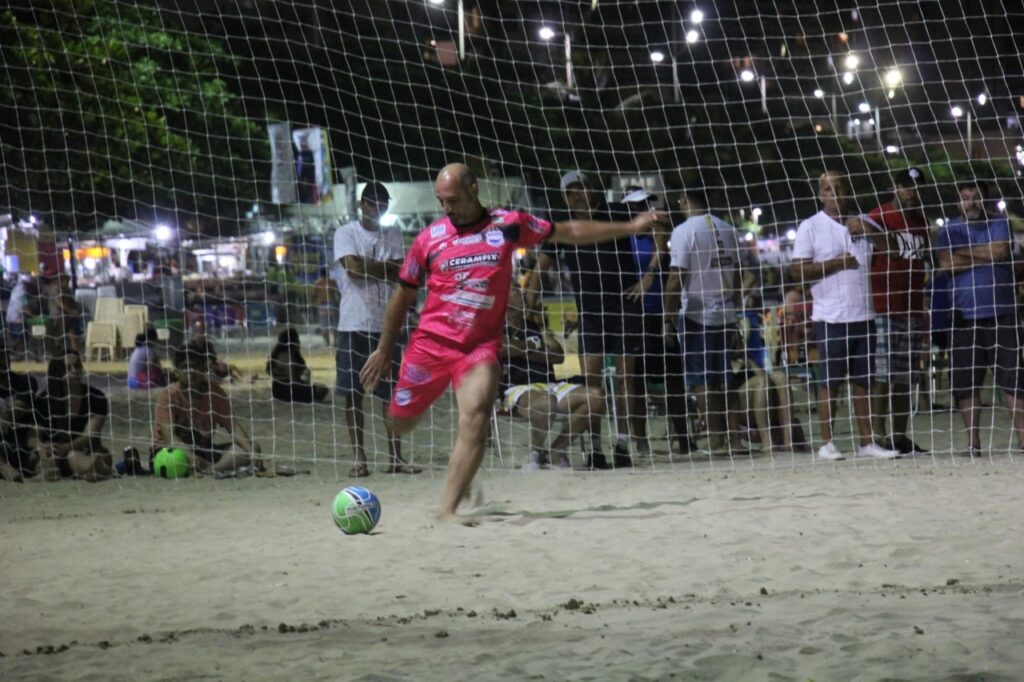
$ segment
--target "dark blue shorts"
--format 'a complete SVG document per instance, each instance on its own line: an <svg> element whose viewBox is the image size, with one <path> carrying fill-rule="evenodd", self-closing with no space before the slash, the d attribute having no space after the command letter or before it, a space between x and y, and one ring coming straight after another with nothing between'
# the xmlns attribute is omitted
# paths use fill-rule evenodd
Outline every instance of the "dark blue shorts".
<svg viewBox="0 0 1024 682"><path fill-rule="evenodd" d="M360 395L365 393L358 375L370 354L377 349L380 339L380 333L349 331L338 331L336 337L336 381L335 394L340 395ZM377 385L374 394L388 402L391 396L393 377L400 363L401 351L397 343L392 355L392 376L383 378Z"/></svg>
<svg viewBox="0 0 1024 682"><path fill-rule="evenodd" d="M731 371L732 348L735 341L736 331L734 327L726 326L706 326L684 317L680 325L680 330L685 368L687 388L703 386L723 387L727 385Z"/></svg>
<svg viewBox="0 0 1024 682"><path fill-rule="evenodd" d="M874 321L868 321L845 323L833 323L814 321L813 327L819 353L819 380L823 386L834 389L847 380L852 384L864 387L870 387L873 373L873 358L876 338Z"/></svg>

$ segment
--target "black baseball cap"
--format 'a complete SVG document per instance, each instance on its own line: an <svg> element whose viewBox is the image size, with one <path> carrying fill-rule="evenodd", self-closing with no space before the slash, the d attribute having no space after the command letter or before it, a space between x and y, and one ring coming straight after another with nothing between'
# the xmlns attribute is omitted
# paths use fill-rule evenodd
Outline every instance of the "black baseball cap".
<svg viewBox="0 0 1024 682"><path fill-rule="evenodd" d="M361 194L361 199L370 201L379 204L390 202L391 197L385 185L379 182L373 181L366 184Z"/></svg>
<svg viewBox="0 0 1024 682"><path fill-rule="evenodd" d="M912 187L916 187L925 183L926 179L922 170L916 167L909 167L896 172L893 177L893 181L895 186L908 188Z"/></svg>

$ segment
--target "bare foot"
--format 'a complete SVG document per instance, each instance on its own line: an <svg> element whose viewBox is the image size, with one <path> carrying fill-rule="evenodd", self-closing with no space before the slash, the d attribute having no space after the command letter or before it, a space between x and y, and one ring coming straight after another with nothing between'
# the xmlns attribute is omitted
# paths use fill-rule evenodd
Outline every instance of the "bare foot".
<svg viewBox="0 0 1024 682"><path fill-rule="evenodd" d="M479 519L475 517L462 515L452 512L438 512L438 520L445 523L450 523L459 524L468 527L476 527L479 523Z"/></svg>
<svg viewBox="0 0 1024 682"><path fill-rule="evenodd" d="M350 477L357 478L368 477L370 473L366 464L364 463L357 463L348 472Z"/></svg>

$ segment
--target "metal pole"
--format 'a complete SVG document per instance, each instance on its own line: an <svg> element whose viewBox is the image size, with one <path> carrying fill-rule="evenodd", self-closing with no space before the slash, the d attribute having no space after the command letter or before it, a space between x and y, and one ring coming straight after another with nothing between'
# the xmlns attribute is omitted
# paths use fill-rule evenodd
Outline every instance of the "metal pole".
<svg viewBox="0 0 1024 682"><path fill-rule="evenodd" d="M464 0L458 0L457 10L458 22L458 43L459 57L460 61L465 60L465 23Z"/></svg>
<svg viewBox="0 0 1024 682"><path fill-rule="evenodd" d="M673 80L674 100L677 104L682 102L682 96L681 87L678 70L678 62L673 51L672 58L672 74Z"/></svg>
<svg viewBox="0 0 1024 682"><path fill-rule="evenodd" d="M763 75L760 79L761 107L763 113L766 115L768 114L767 98L767 79Z"/></svg>
<svg viewBox="0 0 1024 682"><path fill-rule="evenodd" d="M967 127L967 155L968 159L973 159L972 130L972 122L973 112L969 110L967 113L966 123Z"/></svg>
<svg viewBox="0 0 1024 682"><path fill-rule="evenodd" d="M831 100L831 106L830 117L832 120L833 130L835 134L838 134L838 122L837 99L836 95L832 93Z"/></svg>
<svg viewBox="0 0 1024 682"><path fill-rule="evenodd" d="M876 106L874 113L874 117L876 133L876 137L879 148L881 151L883 149L882 142L882 136L880 114L880 108Z"/></svg>
<svg viewBox="0 0 1024 682"><path fill-rule="evenodd" d="M573 87L573 73L572 62L571 39L569 34L567 31L564 36L565 46L565 57L566 79L566 86L570 91Z"/></svg>

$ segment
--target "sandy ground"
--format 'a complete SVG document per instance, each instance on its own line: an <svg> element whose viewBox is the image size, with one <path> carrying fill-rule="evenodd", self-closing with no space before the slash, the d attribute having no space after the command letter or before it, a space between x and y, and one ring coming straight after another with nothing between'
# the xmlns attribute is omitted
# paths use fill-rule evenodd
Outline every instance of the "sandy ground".
<svg viewBox="0 0 1024 682"><path fill-rule="evenodd" d="M415 680L908 679L1019 680L1024 669L1024 469L1020 456L1007 455L1006 415L995 411L992 455L976 462L950 455L962 435L951 413L918 416L916 430L940 455L893 462L814 463L808 455L726 461L656 459L634 473L523 472L513 469L524 457L522 426L502 422L503 462L490 450L479 484L485 521L479 528L448 527L434 522L451 425L444 400L405 450L429 468L422 476L374 476L363 481L383 499L383 521L372 536L344 537L329 520L330 501L344 484L350 456L340 412L328 405L294 410L267 402L267 384L232 389L239 410L269 450L314 472L296 478L168 481L125 479L103 483L0 484L0 545L3 549L0 634L0 679L139 680ZM111 446L145 441L148 405L114 388ZM381 465L386 455L377 437L374 462Z"/></svg>

